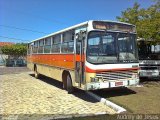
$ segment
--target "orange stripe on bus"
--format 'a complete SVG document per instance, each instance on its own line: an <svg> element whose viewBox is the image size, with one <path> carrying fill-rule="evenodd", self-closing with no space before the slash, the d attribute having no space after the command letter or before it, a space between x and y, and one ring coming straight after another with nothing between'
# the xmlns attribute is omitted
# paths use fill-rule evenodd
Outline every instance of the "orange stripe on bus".
<svg viewBox="0 0 160 120"><path fill-rule="evenodd" d="M75 68L74 61L74 54L58 55L52 54L51 56L50 54L48 55L44 54L46 55L41 54L37 54L35 55L29 55L27 56L27 60L30 62L34 62L36 63L48 65L52 66L56 66L70 69L74 69Z"/></svg>
<svg viewBox="0 0 160 120"><path fill-rule="evenodd" d="M84 62L85 58L84 56L86 55L79 56L81 55L76 55L76 61L77 61L81 62L80 61ZM81 59L82 59L82 60L81 61Z"/></svg>
<svg viewBox="0 0 160 120"><path fill-rule="evenodd" d="M27 57L27 61L41 64L45 64L48 65L61 67L70 69L74 69L75 67L74 58L75 60L76 61L81 61L81 59L80 55L73 56L75 55L73 54L61 54L63 55L55 54L36 54L34 55L28 55ZM82 61L84 61L84 54L82 57Z"/></svg>

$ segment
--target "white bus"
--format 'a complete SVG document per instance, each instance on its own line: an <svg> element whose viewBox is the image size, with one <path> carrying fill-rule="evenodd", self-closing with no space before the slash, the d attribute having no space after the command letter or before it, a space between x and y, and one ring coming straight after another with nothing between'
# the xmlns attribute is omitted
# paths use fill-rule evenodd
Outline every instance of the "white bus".
<svg viewBox="0 0 160 120"><path fill-rule="evenodd" d="M99 21L92 20L85 22L65 29L51 34L32 41L28 45L28 56L27 54L28 67L35 72L35 76L37 77L41 74L51 77L59 81L63 82L63 87L72 93L74 87L85 90L93 90L118 87L136 85L139 83L139 79L138 72L139 68L137 48L136 41L136 29L134 25L126 23L121 22L107 21Z"/></svg>

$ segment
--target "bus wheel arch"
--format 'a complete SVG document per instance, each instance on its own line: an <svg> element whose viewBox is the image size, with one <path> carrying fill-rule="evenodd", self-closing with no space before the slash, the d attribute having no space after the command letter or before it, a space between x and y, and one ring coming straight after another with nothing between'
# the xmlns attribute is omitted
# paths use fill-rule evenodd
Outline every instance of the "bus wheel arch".
<svg viewBox="0 0 160 120"><path fill-rule="evenodd" d="M67 93L72 93L73 92L73 88L72 79L69 71L64 70L62 74L63 88L67 90L69 92Z"/></svg>

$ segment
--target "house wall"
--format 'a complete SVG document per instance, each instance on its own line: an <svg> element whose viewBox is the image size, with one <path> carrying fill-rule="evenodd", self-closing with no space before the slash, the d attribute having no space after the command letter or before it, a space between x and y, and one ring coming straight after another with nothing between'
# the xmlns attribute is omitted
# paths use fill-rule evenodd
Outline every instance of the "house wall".
<svg viewBox="0 0 160 120"><path fill-rule="evenodd" d="M0 48L0 66L1 66L5 65L5 59L9 57L8 56L3 54L2 55L1 46Z"/></svg>
<svg viewBox="0 0 160 120"><path fill-rule="evenodd" d="M0 66L5 65L5 60L8 59L8 55L2 54L1 48L6 45L11 45L15 43L7 42L0 42Z"/></svg>
<svg viewBox="0 0 160 120"><path fill-rule="evenodd" d="M6 65L5 64L5 59L9 57L8 56L3 54L0 54L0 66Z"/></svg>

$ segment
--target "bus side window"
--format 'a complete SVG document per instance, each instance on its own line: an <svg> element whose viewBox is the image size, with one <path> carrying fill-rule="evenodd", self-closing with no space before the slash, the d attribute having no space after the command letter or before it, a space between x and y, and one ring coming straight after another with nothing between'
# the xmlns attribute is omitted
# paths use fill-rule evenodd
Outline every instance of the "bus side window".
<svg viewBox="0 0 160 120"><path fill-rule="evenodd" d="M52 37L53 45L52 43L52 48L51 52L54 53L60 53L61 39L61 34L59 34Z"/></svg>
<svg viewBox="0 0 160 120"><path fill-rule="evenodd" d="M38 48L38 41L35 41L33 47L33 52L35 55L38 51L37 52Z"/></svg>
<svg viewBox="0 0 160 120"><path fill-rule="evenodd" d="M51 37L47 38L45 40L44 50L44 53L50 53L51 51Z"/></svg>
<svg viewBox="0 0 160 120"><path fill-rule="evenodd" d="M45 39L43 39L39 41L38 53L43 53L44 40Z"/></svg>
<svg viewBox="0 0 160 120"><path fill-rule="evenodd" d="M62 50L61 48L62 52L63 53L73 53L74 45L74 30L69 30L71 31L68 31L64 33L63 34Z"/></svg>

